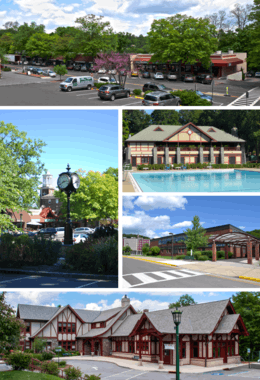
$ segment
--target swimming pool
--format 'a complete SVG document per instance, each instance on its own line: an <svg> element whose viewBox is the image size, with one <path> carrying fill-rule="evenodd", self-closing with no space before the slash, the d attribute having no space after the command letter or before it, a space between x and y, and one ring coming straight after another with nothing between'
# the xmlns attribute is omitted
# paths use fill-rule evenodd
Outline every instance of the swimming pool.
<svg viewBox="0 0 260 380"><path fill-rule="evenodd" d="M251 171L243 171L231 169L227 169L223 170L206 170L182 171L178 172L174 171L164 172L144 172L132 173L133 184L136 191L149 192L260 192L260 173Z"/></svg>

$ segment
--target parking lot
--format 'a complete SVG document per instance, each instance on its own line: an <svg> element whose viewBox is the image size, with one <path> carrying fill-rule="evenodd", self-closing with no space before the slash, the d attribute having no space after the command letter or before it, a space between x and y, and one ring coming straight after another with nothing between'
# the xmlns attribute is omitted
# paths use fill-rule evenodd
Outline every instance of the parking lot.
<svg viewBox="0 0 260 380"><path fill-rule="evenodd" d="M142 106L142 100L134 97L126 98L119 98L114 101L102 100L98 97L96 89L88 90L83 89L70 92L71 93L60 91L59 86L60 82L59 79L47 78L42 79L37 77L32 77L18 74L14 72L3 72L0 81L0 87L3 87L0 92L0 106L28 106L32 105L53 106L80 106L103 107L120 106L125 107ZM239 99L238 104L232 104L235 106L240 106L241 100L247 102L247 105L260 105L260 79L254 78L248 78L245 82L237 82L221 79L214 81L213 106L225 106ZM144 84L151 81L163 84L173 90L184 89L189 89L198 90L211 96L212 94L212 85L197 83L187 83L180 81L157 80L138 77L131 77L126 80L126 87L131 90L138 89L142 89ZM69 76L74 76L91 75L88 73L70 70L66 76L62 77L64 79ZM94 74L95 81L101 76L106 76L106 74ZM245 94L249 90L249 98L246 99ZM227 86L229 96L225 96Z"/></svg>

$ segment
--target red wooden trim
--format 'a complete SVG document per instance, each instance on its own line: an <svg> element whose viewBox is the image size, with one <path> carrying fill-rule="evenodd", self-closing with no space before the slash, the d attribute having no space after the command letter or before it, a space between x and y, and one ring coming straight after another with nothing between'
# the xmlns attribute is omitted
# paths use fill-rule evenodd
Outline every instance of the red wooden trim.
<svg viewBox="0 0 260 380"><path fill-rule="evenodd" d="M161 127L158 127L152 131L159 131L157 130L164 131Z"/></svg>
<svg viewBox="0 0 260 380"><path fill-rule="evenodd" d="M168 141L171 137L181 132L182 130L190 125L191 125L196 129L205 135L212 141L217 142L217 140L216 140L210 136L205 132L203 131L198 127L194 124L190 122L180 128L175 132L165 139L162 141L164 142Z"/></svg>

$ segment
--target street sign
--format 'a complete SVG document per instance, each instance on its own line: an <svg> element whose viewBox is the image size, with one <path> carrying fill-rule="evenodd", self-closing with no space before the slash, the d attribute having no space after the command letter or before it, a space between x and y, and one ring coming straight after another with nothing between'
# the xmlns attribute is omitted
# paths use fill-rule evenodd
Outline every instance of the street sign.
<svg viewBox="0 0 260 380"><path fill-rule="evenodd" d="M250 348L248 348L247 351L248 355L251 351Z"/></svg>
<svg viewBox="0 0 260 380"><path fill-rule="evenodd" d="M174 350L175 348L174 344L164 344L164 349L169 350Z"/></svg>
<svg viewBox="0 0 260 380"><path fill-rule="evenodd" d="M55 350L57 352L61 352L63 350L59 348Z"/></svg>

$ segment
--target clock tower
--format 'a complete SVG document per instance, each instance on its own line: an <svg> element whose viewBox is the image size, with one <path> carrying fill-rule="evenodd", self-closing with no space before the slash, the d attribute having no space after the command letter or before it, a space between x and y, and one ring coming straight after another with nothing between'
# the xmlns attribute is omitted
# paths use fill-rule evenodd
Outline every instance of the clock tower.
<svg viewBox="0 0 260 380"><path fill-rule="evenodd" d="M40 189L40 207L44 206L45 207L49 207L54 211L56 215L58 215L61 205L58 199L54 195L55 188L53 185L53 176L48 170L42 177L42 186Z"/></svg>

